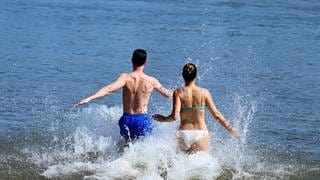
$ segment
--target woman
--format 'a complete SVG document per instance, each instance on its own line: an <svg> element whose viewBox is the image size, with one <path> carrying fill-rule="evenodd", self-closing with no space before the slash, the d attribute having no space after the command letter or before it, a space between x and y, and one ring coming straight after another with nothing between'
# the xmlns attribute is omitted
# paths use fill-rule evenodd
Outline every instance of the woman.
<svg viewBox="0 0 320 180"><path fill-rule="evenodd" d="M179 129L177 133L178 140L180 149L187 153L193 153L199 151L205 151L209 149L210 143L210 137L205 121L205 108L207 107L211 113L214 118L234 136L239 137L239 132L229 124L222 114L217 109L212 99L210 92L205 88L200 87L195 84L195 81L197 73L197 69L195 65L191 63L187 63L183 68L182 75L185 81L185 86L181 88L175 90L173 96L173 107L172 111L170 115L166 117L162 115L158 114L153 115L153 118L158 121L164 122L168 122L176 120L180 117L181 121Z"/></svg>

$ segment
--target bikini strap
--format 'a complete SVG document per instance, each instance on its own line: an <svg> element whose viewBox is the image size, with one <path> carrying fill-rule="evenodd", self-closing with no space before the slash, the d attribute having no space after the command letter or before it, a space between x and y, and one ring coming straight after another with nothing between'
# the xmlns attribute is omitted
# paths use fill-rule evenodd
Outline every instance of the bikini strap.
<svg viewBox="0 0 320 180"><path fill-rule="evenodd" d="M202 106L202 89L200 87L200 106Z"/></svg>
<svg viewBox="0 0 320 180"><path fill-rule="evenodd" d="M183 88L184 99L184 103L186 107L187 106L188 98L187 94Z"/></svg>

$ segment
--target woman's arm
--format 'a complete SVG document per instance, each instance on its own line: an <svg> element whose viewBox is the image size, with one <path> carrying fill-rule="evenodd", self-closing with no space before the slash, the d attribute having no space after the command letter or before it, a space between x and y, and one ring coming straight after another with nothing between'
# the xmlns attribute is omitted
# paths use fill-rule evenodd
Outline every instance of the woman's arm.
<svg viewBox="0 0 320 180"><path fill-rule="evenodd" d="M206 92L206 105L214 118L226 129L233 135L237 137L241 136L240 135L240 133L234 128L230 125L230 124L225 118L219 111L215 105L213 101L212 97L209 91L207 89Z"/></svg>
<svg viewBox="0 0 320 180"><path fill-rule="evenodd" d="M152 117L156 120L162 122L170 122L175 120L179 118L180 113L181 103L179 96L179 94L178 90L175 90L173 94L173 102L172 111L170 115L169 116L165 116L158 114L154 114Z"/></svg>

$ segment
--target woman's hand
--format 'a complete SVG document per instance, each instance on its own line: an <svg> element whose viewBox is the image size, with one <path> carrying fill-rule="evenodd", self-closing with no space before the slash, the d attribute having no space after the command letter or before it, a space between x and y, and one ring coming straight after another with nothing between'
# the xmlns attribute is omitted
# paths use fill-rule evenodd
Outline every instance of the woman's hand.
<svg viewBox="0 0 320 180"><path fill-rule="evenodd" d="M158 121L164 121L165 117L159 114L156 114L152 115L153 119L157 120Z"/></svg>
<svg viewBox="0 0 320 180"><path fill-rule="evenodd" d="M234 128L232 128L232 130L230 132L232 135L238 138L240 137L240 133Z"/></svg>

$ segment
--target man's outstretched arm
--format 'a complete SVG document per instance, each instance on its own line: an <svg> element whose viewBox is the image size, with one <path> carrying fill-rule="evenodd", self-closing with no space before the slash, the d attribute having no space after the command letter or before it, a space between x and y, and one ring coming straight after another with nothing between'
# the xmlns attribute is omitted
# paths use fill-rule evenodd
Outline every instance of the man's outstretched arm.
<svg viewBox="0 0 320 180"><path fill-rule="evenodd" d="M169 90L163 87L157 79L155 79L155 84L154 86L157 91L162 95L165 97L172 97L173 93L173 91L171 90Z"/></svg>
<svg viewBox="0 0 320 180"><path fill-rule="evenodd" d="M127 76L126 74L121 74L115 81L102 88L92 95L76 103L76 106L79 106L87 103L91 101L92 100L100 98L106 96L115 91L121 88L126 84Z"/></svg>

